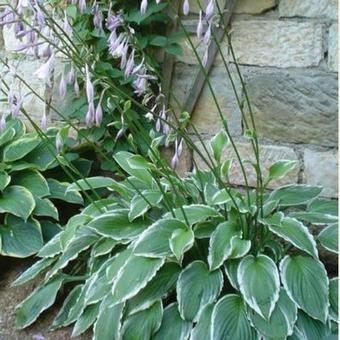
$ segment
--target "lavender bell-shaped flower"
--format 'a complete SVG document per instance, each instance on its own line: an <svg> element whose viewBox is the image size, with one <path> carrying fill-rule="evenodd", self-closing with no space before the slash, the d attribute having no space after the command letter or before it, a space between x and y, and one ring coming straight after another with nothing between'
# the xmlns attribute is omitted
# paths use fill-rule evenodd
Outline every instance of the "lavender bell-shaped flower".
<svg viewBox="0 0 340 340"><path fill-rule="evenodd" d="M67 78L67 82L70 84L74 83L75 79L76 76L74 67L72 66L68 74Z"/></svg>
<svg viewBox="0 0 340 340"><path fill-rule="evenodd" d="M88 106L88 110L85 119L87 128L93 125L95 118L95 112L94 103L92 102L90 102Z"/></svg>
<svg viewBox="0 0 340 340"><path fill-rule="evenodd" d="M79 0L79 4L78 2L79 8L81 13L84 13L86 9L86 0Z"/></svg>
<svg viewBox="0 0 340 340"><path fill-rule="evenodd" d="M77 78L75 78L74 86L74 90L76 98L79 98L80 96L80 90Z"/></svg>
<svg viewBox="0 0 340 340"><path fill-rule="evenodd" d="M95 113L95 123L98 128L101 125L103 117L102 103L103 93L102 95L97 106Z"/></svg>
<svg viewBox="0 0 340 340"><path fill-rule="evenodd" d="M73 31L73 30L70 24L66 14L65 15L64 19L63 28L64 32L68 35L72 35Z"/></svg>
<svg viewBox="0 0 340 340"><path fill-rule="evenodd" d="M0 132L3 132L5 130L6 126L6 119L5 114L2 114L2 116L0 122Z"/></svg>
<svg viewBox="0 0 340 340"><path fill-rule="evenodd" d="M175 148L175 152L173 157L171 161L171 167L174 169L176 169L177 166L179 161L178 146L178 142L176 139Z"/></svg>
<svg viewBox="0 0 340 340"><path fill-rule="evenodd" d="M48 130L47 129L48 121L46 112L45 110L41 119L41 129L44 131Z"/></svg>
<svg viewBox="0 0 340 340"><path fill-rule="evenodd" d="M42 80L46 80L49 81L51 73L54 67L55 58L54 54L52 54L45 64L44 64L37 70L34 73L37 77L38 78Z"/></svg>
<svg viewBox="0 0 340 340"><path fill-rule="evenodd" d="M183 14L186 16L189 14L190 10L189 0L184 0L183 5Z"/></svg>
<svg viewBox="0 0 340 340"><path fill-rule="evenodd" d="M148 0L142 0L141 4L140 9L141 14L144 15L146 12L148 5Z"/></svg>
<svg viewBox="0 0 340 340"><path fill-rule="evenodd" d="M199 20L196 32L197 34L198 39L201 40L203 36L203 24L202 15L202 11L200 11L199 16Z"/></svg>
<svg viewBox="0 0 340 340"><path fill-rule="evenodd" d="M209 54L209 50L208 45L205 50L205 52L203 58L202 63L204 67L207 66L208 62Z"/></svg>
<svg viewBox="0 0 340 340"><path fill-rule="evenodd" d="M60 153L63 147L63 143L64 144L59 134L57 134L56 139L56 147L57 153Z"/></svg>
<svg viewBox="0 0 340 340"><path fill-rule="evenodd" d="M210 0L207 6L206 11L205 19L208 21L213 17L214 13L215 6L214 5L214 0Z"/></svg>
<svg viewBox="0 0 340 340"><path fill-rule="evenodd" d="M86 72L86 92L88 103L93 103L94 97L94 88L90 78L89 69L88 71L88 66L87 64L85 68Z"/></svg>
<svg viewBox="0 0 340 340"><path fill-rule="evenodd" d="M23 103L23 99L21 97L18 99L16 98L14 103L11 108L12 117L13 119L17 118L22 107Z"/></svg>
<svg viewBox="0 0 340 340"><path fill-rule="evenodd" d="M59 94L61 98L64 98L66 94L66 81L64 75L64 73L62 73L61 79L59 85Z"/></svg>

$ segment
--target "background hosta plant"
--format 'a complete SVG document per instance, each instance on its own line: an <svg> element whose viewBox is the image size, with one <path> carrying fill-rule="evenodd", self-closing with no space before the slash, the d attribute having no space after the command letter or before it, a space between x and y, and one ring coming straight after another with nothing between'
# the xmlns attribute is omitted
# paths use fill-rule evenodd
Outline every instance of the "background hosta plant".
<svg viewBox="0 0 340 340"><path fill-rule="evenodd" d="M73 335L79 335L93 325L94 339L245 339L270 338L313 339L329 336L337 330L337 278L329 278L319 255L318 247L337 252L337 243L333 237L337 232L337 207L335 203L318 198L322 188L302 185L284 186L263 195L263 204L257 209L255 190L250 192L249 199L237 189L221 187L212 172L200 171L180 180L170 171L163 177L155 164L133 154L122 152L114 156L127 175L127 179L120 182L104 177L87 178L93 188L106 187L113 191L111 196L91 204L78 215L71 218L63 230L38 252L39 260L16 280L15 284L21 284L41 275L41 285L17 307L16 320L18 328L26 327L36 320L40 313L53 304L59 290L64 285L69 293L52 326L56 328L74 324ZM268 182L282 176L293 168L281 160L270 168ZM89 189L83 179L68 187L68 192ZM215 137L211 143L213 154L220 160L218 148L228 147L226 143L220 144ZM318 224L322 231L313 237L305 222ZM220 162L213 171L220 171L224 167Z"/></svg>
<svg viewBox="0 0 340 340"><path fill-rule="evenodd" d="M47 141L42 140L36 132L27 133L24 124L18 119L7 121L7 125L0 135L0 152L1 156L0 169L0 216L1 220L0 233L0 254L5 256L26 257L37 253L43 245L61 230L58 222L68 219L69 215L78 211L79 207L83 205L83 197L77 192L65 192L69 183L65 179L65 175L55 157L55 141L57 133L56 129L47 130ZM88 174L91 167L91 161L82 158L76 154L66 153L63 157L67 157L72 164ZM63 205L67 204L68 211L57 211Z"/></svg>

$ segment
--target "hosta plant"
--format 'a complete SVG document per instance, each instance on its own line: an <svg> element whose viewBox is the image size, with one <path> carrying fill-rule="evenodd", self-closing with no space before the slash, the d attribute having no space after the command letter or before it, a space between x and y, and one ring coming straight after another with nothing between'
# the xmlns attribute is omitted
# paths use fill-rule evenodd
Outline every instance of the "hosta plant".
<svg viewBox="0 0 340 340"><path fill-rule="evenodd" d="M61 171L60 167L53 154L55 150L56 129L50 129L47 133L50 143L42 140L36 132L27 133L24 124L19 120L14 119L8 121L6 127L0 134L0 216L1 220L0 233L0 254L5 256L26 257L37 253L46 241L60 231L59 219L63 219L65 214L59 214L57 207L62 202L69 205L70 210L72 206L78 207L83 205L83 197L77 192L66 193L66 189L69 183L63 180L58 180L57 173ZM79 156L75 154L64 157L72 156L74 164L79 160ZM86 166L90 166L90 162L86 162Z"/></svg>
<svg viewBox="0 0 340 340"><path fill-rule="evenodd" d="M270 182L286 175L295 165L289 161L280 161L271 166L262 191L258 198L255 189L245 192L223 184L217 178L227 179L230 161L220 159L227 140L220 133L210 143L212 153L218 164L210 171L197 171L180 180L172 171L160 171L157 162L151 162L138 155L122 152L115 155L115 160L128 175L121 183L107 177L91 177L68 186L68 192L104 187L113 191L109 198L98 200L70 219L64 229L38 252L39 260L15 281L16 285L22 284L37 276L41 276L41 283L35 291L16 308L16 327L23 328L33 323L41 313L53 304L62 287L68 294L52 325L53 329L73 324L73 336L81 334L93 326L94 339L172 339L176 340L272 339L322 339L337 333L338 305L338 279L329 277L320 257L319 248L337 253L337 207L334 201L319 199L321 188L307 185L291 185L280 187L271 192L264 189ZM311 223L320 227L318 234L312 235L307 226Z"/></svg>

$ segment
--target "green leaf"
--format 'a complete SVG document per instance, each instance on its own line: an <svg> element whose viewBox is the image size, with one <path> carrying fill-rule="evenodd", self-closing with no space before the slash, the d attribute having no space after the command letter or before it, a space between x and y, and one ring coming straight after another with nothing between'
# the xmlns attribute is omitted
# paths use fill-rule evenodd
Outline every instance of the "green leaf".
<svg viewBox="0 0 340 340"><path fill-rule="evenodd" d="M179 307L179 311L182 318L189 321L197 321L198 318L203 308L214 301L220 293L223 286L223 276L220 270L210 272L205 263L201 261L194 261L183 270L179 277L177 284L177 299ZM195 299L190 298L195 295Z"/></svg>
<svg viewBox="0 0 340 340"><path fill-rule="evenodd" d="M294 328L294 332L293 336L288 339L294 339L299 340L301 339L306 340L313 339L327 340L325 339L332 340L326 337L330 332L327 326L321 322L317 320L311 318L299 309L298 313L298 317Z"/></svg>
<svg viewBox="0 0 340 340"><path fill-rule="evenodd" d="M182 207L182 209L179 208L175 209L174 212L176 218L184 222L185 222L185 218L184 218L182 210L183 209L189 223L191 225L201 222L211 217L219 217L221 216L216 209L213 208L209 206L197 204L193 204L191 205L187 205ZM170 218L172 214L168 213L164 215L164 218Z"/></svg>
<svg viewBox="0 0 340 340"><path fill-rule="evenodd" d="M45 198L41 199L41 198L34 197L36 205L34 209L32 214L36 216L46 216L54 218L55 220L59 220L59 216L57 208L54 205L49 199Z"/></svg>
<svg viewBox="0 0 340 340"><path fill-rule="evenodd" d="M281 288L279 298L271 315L268 321L253 311L251 309L248 314L253 325L264 337L269 338L285 338L293 333L294 324L297 318L297 307L293 301L289 298L285 290Z"/></svg>
<svg viewBox="0 0 340 340"><path fill-rule="evenodd" d="M329 296L330 306L330 310L329 310L331 318L336 321L338 320L338 300L339 302L338 295L338 279L337 277L332 279L329 282Z"/></svg>
<svg viewBox="0 0 340 340"><path fill-rule="evenodd" d="M160 329L158 331L154 336L153 340L178 339L187 339L189 335L192 328L192 323L187 321L182 320L178 311L177 303L173 303L169 305L164 309L163 317Z"/></svg>
<svg viewBox="0 0 340 340"><path fill-rule="evenodd" d="M134 155L130 157L129 157L127 161L129 165L132 169L149 170L151 170L154 166L153 164L148 162L143 156L139 155Z"/></svg>
<svg viewBox="0 0 340 340"><path fill-rule="evenodd" d="M246 307L241 296L234 294L229 294L220 299L215 306L212 315L212 326L211 339L230 339L241 340L245 339L250 340L256 340L257 338L255 330L251 327L247 317Z"/></svg>
<svg viewBox="0 0 340 340"><path fill-rule="evenodd" d="M12 141L15 135L15 129L11 128L6 128L6 130L1 133L0 136L0 146L2 146L11 141Z"/></svg>
<svg viewBox="0 0 340 340"><path fill-rule="evenodd" d="M209 250L208 261L210 269L213 270L220 267L227 258L231 256L233 248L232 247L231 241L234 236L238 236L241 232L240 227L233 222L228 221L223 223L219 224L211 236L209 244Z"/></svg>
<svg viewBox="0 0 340 340"><path fill-rule="evenodd" d="M86 331L95 321L99 313L99 309L100 305L99 303L95 304L94 304L87 306L82 314L77 320L73 329L72 333L72 337L78 336Z"/></svg>
<svg viewBox="0 0 340 340"><path fill-rule="evenodd" d="M82 290L82 285L78 285L73 288L64 301L64 302L62 306L54 320L51 326L51 329L54 330L58 328L62 327L66 325L66 321L70 312L70 311L79 298L80 295Z"/></svg>
<svg viewBox="0 0 340 340"><path fill-rule="evenodd" d="M286 160L279 160L271 166L270 165L268 177L264 181L268 183L272 180L276 180L280 179L284 177L291 171L295 169L298 164L298 161Z"/></svg>
<svg viewBox="0 0 340 340"><path fill-rule="evenodd" d="M156 275L157 271L161 268L164 263L164 259L150 258L143 257L131 255L125 264L123 268L119 271L116 279L113 285L112 290L113 297L111 302L115 304L119 303L124 302L129 299L136 295L140 290L144 288L151 279Z"/></svg>
<svg viewBox="0 0 340 340"><path fill-rule="evenodd" d="M5 147L3 153L3 161L6 162L12 162L14 161L22 158L30 152L37 147L40 142L40 138L35 135L31 136L27 135L15 141Z"/></svg>
<svg viewBox="0 0 340 340"><path fill-rule="evenodd" d="M178 278L181 268L175 263L169 262L164 265L157 273L155 277L148 283L146 287L141 290L140 292L127 302L126 307L126 311L127 315L129 315L150 307L153 303L169 294L170 291L174 288Z"/></svg>
<svg viewBox="0 0 340 340"><path fill-rule="evenodd" d="M323 247L332 252L337 253L338 253L338 223L333 223L321 231L318 237L319 242L321 243Z"/></svg>
<svg viewBox="0 0 340 340"><path fill-rule="evenodd" d="M50 192L50 194L49 198L62 200L71 203L83 205L83 201L82 197L79 193L75 191L67 192L67 189L69 185L69 183L65 182L60 182L54 179L49 178L47 180Z"/></svg>
<svg viewBox="0 0 340 340"><path fill-rule="evenodd" d="M195 238L199 239L203 239L210 238L216 227L215 223L209 222L202 222L200 223L199 223L194 226L194 230Z"/></svg>
<svg viewBox="0 0 340 340"><path fill-rule="evenodd" d="M225 204L231 202L231 198L226 189L223 189L219 191L215 193L215 194L212 198L210 204L214 205L218 205Z"/></svg>
<svg viewBox="0 0 340 340"><path fill-rule="evenodd" d="M8 215L5 226L0 226L0 234L2 241L2 245L1 254L7 256L17 257L21 258L30 256L38 252L43 245L42 235L40 226L38 222L34 220L25 221L21 219L14 216Z"/></svg>
<svg viewBox="0 0 340 340"><path fill-rule="evenodd" d="M143 197L139 194L136 194L133 198L130 205L129 218L130 221L133 221L134 219L143 215L149 210L153 207L157 205L161 202L163 197L161 192L159 191L150 190L146 190L142 192Z"/></svg>
<svg viewBox="0 0 340 340"><path fill-rule="evenodd" d="M132 248L127 248L116 254L111 260L111 262L106 271L106 276L109 282L111 282L115 280L120 270L126 263L130 257L132 253Z"/></svg>
<svg viewBox="0 0 340 340"><path fill-rule="evenodd" d="M225 262L224 267L225 273L228 279L230 284L234 289L239 290L239 285L237 279L237 273L240 261L242 260L238 259L230 259Z"/></svg>
<svg viewBox="0 0 340 340"><path fill-rule="evenodd" d="M161 257L173 255L171 251L169 241L173 232L178 229L182 229L186 230L187 226L182 222L178 220L168 218L170 219L163 219L157 221L153 224L145 231L141 235L137 241L133 252L137 255L152 257Z"/></svg>
<svg viewBox="0 0 340 340"><path fill-rule="evenodd" d="M17 185L24 187L30 191L32 195L41 198L50 194L49 187L47 182L45 179L38 171L34 170L27 170L17 173L12 176L12 182L16 184Z"/></svg>
<svg viewBox="0 0 340 340"><path fill-rule="evenodd" d="M26 188L19 186L8 186L3 192L0 196L0 213L4 213L8 212L25 220L30 216L33 211L35 207L35 202L34 198L30 192Z"/></svg>
<svg viewBox="0 0 340 340"><path fill-rule="evenodd" d="M42 312L48 308L54 303L57 293L61 286L63 282L63 278L60 276L56 276L45 284L37 289L22 302L18 306L16 309L16 327L21 329L26 327L32 324L39 316Z"/></svg>
<svg viewBox="0 0 340 340"><path fill-rule="evenodd" d="M309 202L320 194L322 190L322 187L312 186L308 185L304 185L290 185L278 188L271 193L268 200L275 200L279 201L279 205L283 207L290 206L307 204Z"/></svg>
<svg viewBox="0 0 340 340"><path fill-rule="evenodd" d="M268 257L264 255L259 255L256 257L249 255L242 259L238 267L237 278L240 288L240 290L247 304L259 314L266 319L269 319L274 309L276 303L279 297L279 290L280 284L279 275L275 263Z"/></svg>
<svg viewBox="0 0 340 340"><path fill-rule="evenodd" d="M142 169L135 169L130 166L128 162L128 159L132 157L134 155L130 153L125 151L122 151L115 154L114 157L115 160L123 170L127 172L128 174L137 178L144 183L150 188L152 188L153 184L153 180L152 176L149 172L148 170Z"/></svg>
<svg viewBox="0 0 340 340"><path fill-rule="evenodd" d="M20 275L12 284L12 286L16 286L21 285L33 279L38 275L48 268L55 260L53 259L44 258L36 262L30 267L21 274Z"/></svg>
<svg viewBox="0 0 340 340"><path fill-rule="evenodd" d="M241 239L238 235L234 236L233 236L231 240L231 252L229 258L234 259L240 258L246 255L249 251L251 247L251 241L249 240L245 240Z"/></svg>
<svg viewBox="0 0 340 340"><path fill-rule="evenodd" d="M94 326L94 333L93 340L111 340L120 338L120 334L121 326L120 322L122 315L124 304L118 304L111 306L108 302L104 300L101 305L99 314L96 322Z"/></svg>
<svg viewBox="0 0 340 340"><path fill-rule="evenodd" d="M315 199L308 205L307 210L308 212L321 213L327 215L335 216L338 217L338 204L337 200L336 200Z"/></svg>
<svg viewBox="0 0 340 340"><path fill-rule="evenodd" d="M165 47L168 43L168 39L166 37L162 36L158 36L160 35L156 36L151 39L149 44L154 46Z"/></svg>
<svg viewBox="0 0 340 340"><path fill-rule="evenodd" d="M295 218L301 220L311 223L315 225L323 225L328 223L337 222L339 217L322 213L306 211L296 211L298 212L293 212L289 213L289 217Z"/></svg>
<svg viewBox="0 0 340 340"><path fill-rule="evenodd" d="M185 252L187 251L193 246L194 242L194 234L192 230L190 229L178 229L173 232L169 241L170 243L170 248L173 253L178 261L181 263Z"/></svg>
<svg viewBox="0 0 340 340"><path fill-rule="evenodd" d="M280 266L281 276L283 284L290 298L297 304L299 308L303 310L310 316L323 322L326 321L328 314L328 304L329 286L326 270L321 262L311 257L303 256L287 256L281 261Z"/></svg>
<svg viewBox="0 0 340 340"><path fill-rule="evenodd" d="M147 309L138 312L130 316L124 323L121 331L122 335L121 340L147 340L151 339L153 334L158 330L161 324L163 311L162 302L158 301L151 306Z"/></svg>
<svg viewBox="0 0 340 340"><path fill-rule="evenodd" d="M130 222L126 211L122 212L112 213L102 215L97 218L93 219L88 225L89 228L93 230L97 233L106 237L109 237L117 241L127 239L132 239L136 237L142 233L148 226L148 222L144 220L140 219Z"/></svg>
<svg viewBox="0 0 340 340"><path fill-rule="evenodd" d="M92 253L94 257L98 257L110 253L119 242L109 238L104 238L96 242L92 249Z"/></svg>
<svg viewBox="0 0 340 340"><path fill-rule="evenodd" d="M11 176L10 176L4 171L0 171L0 191L3 191L11 181Z"/></svg>
<svg viewBox="0 0 340 340"><path fill-rule="evenodd" d="M214 157L217 162L220 162L221 156L224 149L228 146L230 142L228 137L225 131L222 130L218 133L211 139L210 144L211 149L213 153Z"/></svg>
<svg viewBox="0 0 340 340"><path fill-rule="evenodd" d="M81 179L75 182L68 186L66 192L73 191L77 191L77 192L81 191L90 190L101 188L108 188L116 183L116 181L109 177L95 176L97 177L92 177L84 179Z"/></svg>
<svg viewBox="0 0 340 340"><path fill-rule="evenodd" d="M318 252L316 247L316 243L313 237L310 233L307 227L297 220L289 217L284 217L280 223L269 223L268 226L271 231L275 234L281 237L285 240L291 243L296 247L306 252L312 256L318 259Z"/></svg>
<svg viewBox="0 0 340 340"><path fill-rule="evenodd" d="M212 319L211 321L214 304L208 304L203 308L198 320L198 321L195 326L195 328L191 331L190 340L194 340L211 339L211 337Z"/></svg>

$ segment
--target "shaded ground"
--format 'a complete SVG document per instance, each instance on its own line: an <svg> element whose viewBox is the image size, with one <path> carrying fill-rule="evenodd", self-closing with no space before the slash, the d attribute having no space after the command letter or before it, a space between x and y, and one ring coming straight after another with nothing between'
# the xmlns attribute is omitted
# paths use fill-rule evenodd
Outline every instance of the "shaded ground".
<svg viewBox="0 0 340 340"><path fill-rule="evenodd" d="M36 282L17 287L10 287L11 282L33 262L31 259L15 259L0 257L0 340L66 340L71 339L71 328L67 328L59 330L53 332L49 332L49 327L54 317L58 311L58 308L51 308L42 314L38 321L28 328L24 330L16 330L14 326L14 310L15 306L31 293L36 286ZM91 334L87 334L73 339L77 340L87 340L91 339Z"/></svg>

